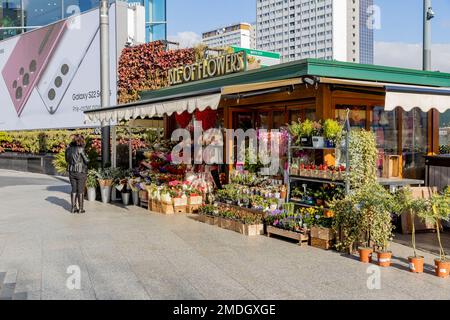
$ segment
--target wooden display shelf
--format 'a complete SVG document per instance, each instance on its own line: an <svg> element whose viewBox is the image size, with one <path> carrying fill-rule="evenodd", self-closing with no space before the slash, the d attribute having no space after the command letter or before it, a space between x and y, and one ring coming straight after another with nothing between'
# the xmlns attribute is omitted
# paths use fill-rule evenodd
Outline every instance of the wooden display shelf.
<svg viewBox="0 0 450 320"><path fill-rule="evenodd" d="M341 180L334 180L317 178L311 177L295 176L291 176L288 178L292 181L306 181L311 182L328 184L345 185L345 182Z"/></svg>
<svg viewBox="0 0 450 320"><path fill-rule="evenodd" d="M269 238L273 235L275 235L294 240L298 241L301 247L304 243L308 244L309 239L309 235L282 229L271 226L267 226L267 234Z"/></svg>

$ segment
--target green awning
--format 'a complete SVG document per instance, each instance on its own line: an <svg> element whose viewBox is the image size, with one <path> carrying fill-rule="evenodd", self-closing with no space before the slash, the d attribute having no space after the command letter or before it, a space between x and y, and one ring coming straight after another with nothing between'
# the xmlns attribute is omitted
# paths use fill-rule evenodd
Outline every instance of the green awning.
<svg viewBox="0 0 450 320"><path fill-rule="evenodd" d="M248 71L229 75L216 78L203 80L175 86L152 91L144 91L140 93L141 100L147 100L160 99L165 97L180 96L194 92L201 92L233 85L237 85L281 80L288 79L299 78L306 75L311 75L322 77L346 79L397 84L406 84L422 86L450 87L450 74L446 73L434 72L400 68L361 64L315 59L307 59L283 64L260 69Z"/></svg>

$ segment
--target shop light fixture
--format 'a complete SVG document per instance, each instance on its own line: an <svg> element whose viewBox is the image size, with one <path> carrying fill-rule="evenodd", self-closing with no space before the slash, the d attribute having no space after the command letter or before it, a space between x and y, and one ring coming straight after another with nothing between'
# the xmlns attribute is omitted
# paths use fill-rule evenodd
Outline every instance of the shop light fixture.
<svg viewBox="0 0 450 320"><path fill-rule="evenodd" d="M315 86L317 87L320 81L320 78L317 77L312 75L307 75L302 77L302 82L308 86Z"/></svg>

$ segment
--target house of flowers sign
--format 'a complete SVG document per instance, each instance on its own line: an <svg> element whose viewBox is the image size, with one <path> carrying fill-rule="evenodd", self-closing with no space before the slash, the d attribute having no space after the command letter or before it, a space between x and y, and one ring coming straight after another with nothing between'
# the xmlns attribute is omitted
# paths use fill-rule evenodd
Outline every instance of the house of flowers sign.
<svg viewBox="0 0 450 320"><path fill-rule="evenodd" d="M199 61L195 63L188 65L170 69L168 72L169 84L170 86L216 77L239 72L246 70L246 53L242 51L235 53L219 56Z"/></svg>

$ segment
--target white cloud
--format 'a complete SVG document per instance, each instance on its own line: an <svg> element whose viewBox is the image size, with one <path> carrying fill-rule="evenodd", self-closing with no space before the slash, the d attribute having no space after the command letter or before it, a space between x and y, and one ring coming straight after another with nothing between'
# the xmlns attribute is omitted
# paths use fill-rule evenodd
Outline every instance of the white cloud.
<svg viewBox="0 0 450 320"><path fill-rule="evenodd" d="M413 44L394 42L375 42L375 65L381 65L392 66L418 69L422 69L422 44ZM432 71L450 72L450 44L434 44L432 47Z"/></svg>
<svg viewBox="0 0 450 320"><path fill-rule="evenodd" d="M179 32L175 35L169 36L168 39L170 41L177 42L180 44L180 48L190 48L201 42L201 36L198 34L194 32L188 31L184 31L186 32Z"/></svg>

